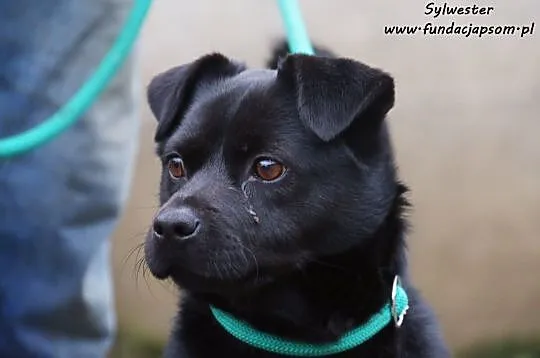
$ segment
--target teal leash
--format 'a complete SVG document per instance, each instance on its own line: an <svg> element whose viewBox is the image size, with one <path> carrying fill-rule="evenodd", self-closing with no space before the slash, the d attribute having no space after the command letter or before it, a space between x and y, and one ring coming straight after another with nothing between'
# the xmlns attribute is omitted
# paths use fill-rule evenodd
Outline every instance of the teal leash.
<svg viewBox="0 0 540 358"><path fill-rule="evenodd" d="M287 37L291 53L298 53L310 55L314 55L314 50L311 43L304 23L299 4L297 0L278 0L279 9L284 22Z"/></svg>
<svg viewBox="0 0 540 358"><path fill-rule="evenodd" d="M371 316L367 322L347 333L335 342L323 344L312 344L286 340L280 337L259 331L247 323L236 318L230 314L210 305L211 311L217 322L230 334L237 339L253 347L277 354L302 357L316 357L332 355L352 349L359 346L373 337L393 321L397 329L401 326L409 306L408 297L399 280L397 275L394 280L391 297L388 303L383 306L380 311Z"/></svg>
<svg viewBox="0 0 540 358"><path fill-rule="evenodd" d="M45 144L54 139L74 124L77 120L81 118L97 99L113 78L131 51L139 33L152 1L148 0L136 0L123 28L111 48L94 73L63 107L41 124L26 131L9 137L0 138L0 159L19 155Z"/></svg>

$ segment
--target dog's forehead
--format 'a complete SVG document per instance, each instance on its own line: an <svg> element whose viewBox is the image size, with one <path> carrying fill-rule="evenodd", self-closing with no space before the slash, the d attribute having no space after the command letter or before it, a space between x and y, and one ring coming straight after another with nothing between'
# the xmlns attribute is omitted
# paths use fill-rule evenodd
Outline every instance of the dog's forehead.
<svg viewBox="0 0 540 358"><path fill-rule="evenodd" d="M288 98L276 88L276 79L277 71L264 69L250 69L230 78L223 79L216 83L206 85L196 95L179 128L170 139L168 147L175 147L186 142L209 143L219 144L227 137L227 140L240 143L257 141L279 127L280 119L285 118L284 111L283 98Z"/></svg>
<svg viewBox="0 0 540 358"><path fill-rule="evenodd" d="M226 126L236 119L239 111L244 107L252 102L260 101L274 84L276 75L276 71L271 70L257 69L250 69L232 77L220 79L220 81L207 84L204 87L197 91L189 110L182 122L182 126L193 131L194 127L198 127L205 130L209 127L219 125Z"/></svg>
<svg viewBox="0 0 540 358"><path fill-rule="evenodd" d="M248 69L227 80L230 85L234 87L239 86L246 86L250 87L258 84L260 85L269 83L276 79L277 74L277 70L263 69Z"/></svg>

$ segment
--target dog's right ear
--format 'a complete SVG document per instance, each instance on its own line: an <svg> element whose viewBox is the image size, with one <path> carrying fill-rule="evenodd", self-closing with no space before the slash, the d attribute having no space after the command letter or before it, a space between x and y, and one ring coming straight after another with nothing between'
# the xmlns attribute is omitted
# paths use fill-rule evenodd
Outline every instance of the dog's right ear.
<svg viewBox="0 0 540 358"><path fill-rule="evenodd" d="M202 57L190 63L172 68L154 77L148 86L147 91L147 98L149 106L154 116L158 120L158 125L155 136L155 141L159 142L171 134L180 122L182 117L193 98L194 94L201 83L206 83L233 76L245 70L245 66L243 64L233 61L218 53L214 53Z"/></svg>

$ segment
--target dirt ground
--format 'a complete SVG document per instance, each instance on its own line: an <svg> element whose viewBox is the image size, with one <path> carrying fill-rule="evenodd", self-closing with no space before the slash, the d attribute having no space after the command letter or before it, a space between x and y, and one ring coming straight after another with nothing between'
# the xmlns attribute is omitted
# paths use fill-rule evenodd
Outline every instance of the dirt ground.
<svg viewBox="0 0 540 358"><path fill-rule="evenodd" d="M435 18L424 15L426 1L365 0L301 1L309 32L315 41L330 47L341 55L355 58L388 71L396 77L397 102L389 117L402 178L412 187L412 200L415 206L412 218L414 230L409 238L412 270L417 284L434 306L449 341L456 347L481 339L521 332L540 331L540 104L540 2L536 0L478 1L479 5L494 6L490 16L441 16ZM155 0L138 49L141 74L145 85L155 73L211 51L218 51L261 67L268 55L270 42L282 35L282 24L274 1L233 0L229 1L200 0L196 1ZM115 236L114 262L120 324L141 332L164 337L177 299L174 290L151 279L134 278L136 254L128 258L129 252L141 242L156 205L158 165L154 158L152 138L154 125L141 94L143 119L139 157L129 205ZM529 25L534 21L538 22L532 36L496 36L476 38L459 35L384 35L384 26L398 25L449 24L453 21L465 25ZM448 1L449 5L466 4L462 1Z"/></svg>

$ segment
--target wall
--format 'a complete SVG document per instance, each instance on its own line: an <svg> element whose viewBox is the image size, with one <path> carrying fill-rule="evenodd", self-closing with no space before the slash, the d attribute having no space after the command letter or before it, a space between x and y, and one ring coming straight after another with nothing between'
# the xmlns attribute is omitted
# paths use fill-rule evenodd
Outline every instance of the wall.
<svg viewBox="0 0 540 358"><path fill-rule="evenodd" d="M414 229L410 238L411 267L417 284L431 302L440 318L449 341L457 347L476 340L521 331L540 330L540 144L540 35L481 38L465 38L461 36L388 36L382 31L385 25L419 25L429 21L442 24L452 22L497 25L524 24L540 20L540 2L533 0L477 2L496 8L491 16L429 18L423 14L426 1L364 0L317 1L302 1L306 21L312 38L339 53L387 70L396 77L397 103L389 118L402 177L412 188L412 200L415 206L412 219ZM274 1L194 1L160 0L155 2L139 47L141 75L145 85L155 73L211 51L219 51L255 66L262 66L268 54L270 42L282 34L282 25ZM135 256L128 252L141 242L156 205L158 165L153 156L153 124L142 96L143 118L140 152L129 206L115 237L115 271L120 322L138 330L163 336L168 327L176 299L174 289L151 279L134 278Z"/></svg>

